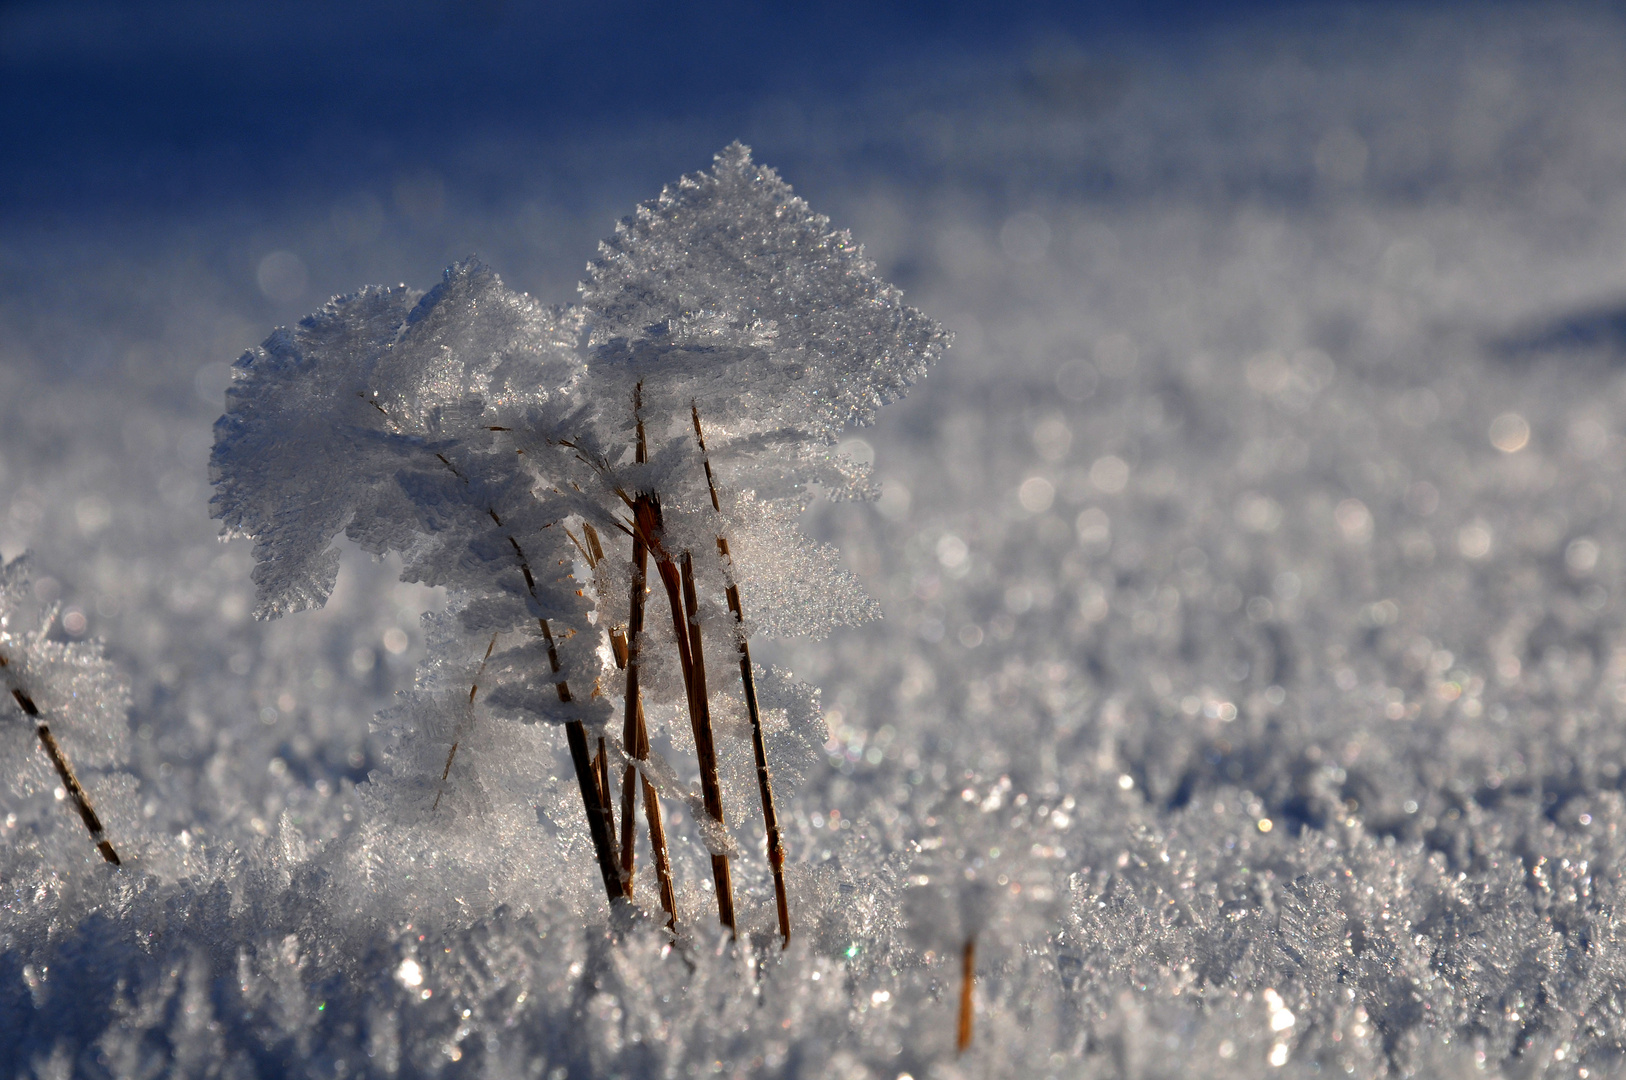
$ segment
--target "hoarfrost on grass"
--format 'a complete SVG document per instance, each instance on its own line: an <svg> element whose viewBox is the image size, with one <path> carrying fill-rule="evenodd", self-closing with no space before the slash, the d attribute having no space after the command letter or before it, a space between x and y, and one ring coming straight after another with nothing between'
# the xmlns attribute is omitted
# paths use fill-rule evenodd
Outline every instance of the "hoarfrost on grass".
<svg viewBox="0 0 1626 1080"><path fill-rule="evenodd" d="M586 285L582 310L546 312L473 261L455 265L426 297L375 287L336 301L241 359L211 459L227 534L254 538L261 614L282 614L322 603L335 583L338 531L373 553L400 555L404 579L451 590L447 613L428 624L431 660L416 691L383 719L391 739L385 766L358 795L375 821L363 834L420 829L435 842L397 844L387 863L420 863L408 893L425 917L484 914L497 902L532 910L569 887L565 866L527 857L522 848L542 749L507 721L563 721L595 850L611 900L634 895L636 783L653 815L660 794L677 801L713 862L720 919L735 926L727 860L742 853L723 822L738 821L756 782L764 805L782 936L791 932L767 777L784 751L784 793L823 740L815 697L774 672L765 685L763 721L746 641L752 632L817 634L879 613L831 547L808 540L796 525L812 484L839 494L864 494L862 470L831 463L829 402L851 397L855 364L898 393L934 359L949 337L881 281L848 236L835 234L737 143L678 190L710 196L657 202L673 235L620 228L621 269L645 267L639 311L687 321L692 290L769 289L801 323L785 332L724 318L704 331L623 331L625 295ZM646 742L645 715L664 728L676 654L702 779L698 796ZM651 555L668 594L673 630L646 631L639 594ZM744 696L709 688L705 672L728 672L737 651ZM612 767L623 779L621 854L613 825ZM663 876L670 854L652 817L649 842ZM720 773L712 740L719 724L733 751ZM845 419L866 419L886 395L868 390L869 413L847 404ZM628 673L618 708L611 659ZM675 928L680 916L663 879L662 902ZM357 857L366 865L381 859L365 839ZM438 812L480 822L448 829ZM608 727L616 711L628 717L619 739ZM760 462L766 498L749 485ZM740 768L742 744L757 766ZM563 806L545 814L563 828Z"/></svg>
<svg viewBox="0 0 1626 1080"><path fill-rule="evenodd" d="M263 627L247 621L248 546L210 547L199 499L203 420L157 397L0 371L0 540L36 551L35 583L6 594L25 637L53 601L85 622L50 624L38 656L85 675L84 627L105 635L131 686L130 730L104 667L92 710L55 696L65 744L127 862L112 876L65 805L30 729L12 725L0 861L0 1056L34 1072L364 1072L865 1076L1618 1075L1622 1070L1622 690L1618 342L1607 297L1623 294L1618 163L1619 97L1605 86L1623 35L1611 17L1501 14L1477 25L1392 14L1399 46L1336 36L1323 66L1207 58L1188 74L1150 70L1115 113L1084 113L1090 70L1065 54L1005 80L980 69L955 74L983 103L936 125L945 97L906 98L860 133L864 147L944 166L946 180L884 184L854 204L962 341L918 397L866 435L889 503L809 501L871 483L828 439L877 389L862 376L831 410L802 399L771 425L720 401L701 415L734 530L736 487L844 554L889 617L760 657L767 734L809 767L782 807L798 936L779 954L759 836L736 830L741 947L702 925L674 952L655 919L608 920L558 729L464 708L493 629L530 618L531 602L483 561L473 526L425 547L368 524L355 542L390 561L349 560L333 584L328 545L393 499L430 502L413 530L477 510L435 453L484 485L480 421L584 419L592 465L537 444L536 477L569 475L571 514L598 505L608 473L667 491L672 533L700 551L716 531L686 409L701 363L847 371L840 356L805 347L708 199L730 184L788 216L783 242L850 256L772 181L747 169L678 187L618 233L592 273L612 335L595 341L592 311L542 309L466 268L442 296L488 295L508 329L476 343L410 322L417 295L380 299L410 392L317 425L262 475L303 517L234 502L244 532L270 531L292 560L270 591L328 609ZM658 740L646 769L667 791L681 910L701 914L711 902L673 633L651 605L647 683ZM271 411L325 346L299 328L237 376ZM499 373L558 360L563 377L623 381L601 411L576 412ZM750 786L742 706L720 687L714 711L732 823ZM696 567L709 671L733 663L722 571ZM465 588L423 629L401 571L509 591L474 609ZM960 943L977 927L976 1042L963 1058L953 1049ZM624 607L631 583L618 558L592 570L567 543L571 587ZM632 375L649 380L651 461L630 460ZM696 250L697 291L672 299L656 270L677 257L677 235ZM1096 193L1028 191L1013 176L1075 175L1088 157ZM1208 140L1190 102L1251 134L1243 154ZM417 686L365 730L376 703L425 654ZM451 766L439 815L425 813L452 739L468 747ZM747 623L765 634L775 596L746 590ZM175 354L212 360L211 332L186 328ZM48 341L9 321L0 332L47 356ZM483 485L484 504L546 496ZM791 666L823 691L779 682L772 665Z"/></svg>

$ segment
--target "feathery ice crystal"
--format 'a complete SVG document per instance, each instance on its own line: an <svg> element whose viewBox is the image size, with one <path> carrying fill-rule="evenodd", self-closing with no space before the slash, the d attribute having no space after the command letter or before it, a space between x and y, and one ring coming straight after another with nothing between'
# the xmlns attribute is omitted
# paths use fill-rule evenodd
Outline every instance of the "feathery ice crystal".
<svg viewBox="0 0 1626 1080"><path fill-rule="evenodd" d="M720 922L737 931L732 864L741 851L730 824L754 800L763 813L780 938L791 940L790 889L773 801L824 740L816 692L750 660L750 636L820 634L878 613L832 550L803 535L795 519L816 491L837 499L869 495L867 468L834 452L837 435L901 394L938 358L950 337L879 278L861 250L737 144L622 223L591 265L579 307L549 308L506 288L491 270L471 260L452 266L429 294L374 286L337 300L243 356L216 431L214 508L228 535L254 538L260 615L277 616L323 604L336 583L339 533L374 555L399 554L405 580L446 588L450 606L430 627L433 655L413 693L385 719L394 754L362 795L372 817L371 859L401 857L420 864L409 891L419 899L436 888L466 906L472 878L493 902L573 885L537 854L544 837L535 814L563 826L562 795L547 795L537 723L564 727L592 851L608 899L633 898L640 804L668 925L688 917L676 887L695 859L668 842L660 800L683 802L704 846ZM701 784L692 792L661 748L696 753Z"/></svg>

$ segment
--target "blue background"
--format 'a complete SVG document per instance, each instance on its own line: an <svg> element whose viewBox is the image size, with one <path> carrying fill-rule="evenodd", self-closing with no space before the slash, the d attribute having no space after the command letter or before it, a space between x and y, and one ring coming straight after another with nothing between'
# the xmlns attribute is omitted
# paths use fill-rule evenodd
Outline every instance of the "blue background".
<svg viewBox="0 0 1626 1080"><path fill-rule="evenodd" d="M991 56L1007 57L1014 78L1045 81L1034 60L1057 52L1124 61L1148 50L1170 51L1233 29L1268 36L1272 25L1342 19L1358 27L1367 8L1270 2L1212 5L1160 0L1138 3L943 4L893 7L812 3L686 5L602 2L538 5L472 0L252 5L170 1L121 5L45 0L0 7L0 141L10 165L0 172L0 202L10 214L48 211L142 213L182 210L208 201L320 195L375 174L428 163L449 176L469 172L470 140L528 143L589 142L619 126L683 120L709 148L745 134L782 167L798 162L797 139L762 116L844 100L872 103L890 93L976 92L952 80L956 69ZM705 163L690 147L650 146L634 183L641 187ZM563 197L592 182L590 169L573 181L552 177Z"/></svg>

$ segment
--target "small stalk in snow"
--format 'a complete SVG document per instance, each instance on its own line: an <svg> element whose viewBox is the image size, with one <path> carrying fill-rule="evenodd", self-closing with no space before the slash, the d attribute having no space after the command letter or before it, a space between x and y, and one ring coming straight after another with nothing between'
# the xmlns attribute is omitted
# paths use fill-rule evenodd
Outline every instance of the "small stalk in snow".
<svg viewBox="0 0 1626 1080"><path fill-rule="evenodd" d="M468 697L468 715L466 721L460 723L454 732L454 736L431 810L437 810L445 789L450 770L457 754L461 738L472 725L475 719L473 708L478 689L479 682L499 635L494 633L472 683Z"/></svg>
<svg viewBox="0 0 1626 1080"><path fill-rule="evenodd" d="M720 531L715 538L727 585L727 601L735 623L735 632L743 690L752 731L752 738L770 862L775 888L782 947L788 948L791 932L787 890L784 875L785 854L777 816L745 625L740 591L734 576L730 550L726 537ZM721 517L720 501L706 449L697 403L692 403L692 418L714 510Z"/></svg>
<svg viewBox="0 0 1626 1080"><path fill-rule="evenodd" d="M646 777L641 782L651 847L653 851L661 904L668 916L667 927L676 932L678 920L674 881L671 870L668 847L657 790Z"/></svg>
<svg viewBox="0 0 1626 1080"><path fill-rule="evenodd" d="M608 831L612 836L616 835L613 792L610 782L606 737L600 736L598 740L598 746L592 762L599 788L602 811L606 819ZM630 899L631 884L623 874L619 874L620 861L618 856L618 876L621 882L622 895Z"/></svg>
<svg viewBox="0 0 1626 1080"><path fill-rule="evenodd" d="M632 653L633 646L626 628L616 627L611 632L612 649L619 669L628 672L623 729L623 745L634 760L643 760L648 755L647 734L644 722L641 695L636 672L632 670L635 660ZM636 766L629 764L624 771L622 785L622 842L621 851L623 876L631 889L635 871L635 852L634 848L636 801ZM641 585L635 574L634 591ZM642 612L637 610L640 624ZM634 557L644 554L640 549Z"/></svg>
<svg viewBox="0 0 1626 1080"><path fill-rule="evenodd" d="M37 736L56 770L66 792L71 799L95 846L106 862L119 867L121 861L110 841L106 838L105 831L70 763L58 744L36 703L22 687L13 683L9 691L15 703L27 717L35 723ZM0 669L10 668L10 661L4 654L0 654Z"/></svg>
<svg viewBox="0 0 1626 1080"><path fill-rule="evenodd" d="M971 936L964 942L962 958L962 979L957 1030L957 1052L962 1054L972 1045L974 1012L973 991L975 963L975 937Z"/></svg>
<svg viewBox="0 0 1626 1080"><path fill-rule="evenodd" d="M621 866L629 897L633 888L636 796L641 787L661 904L668 916L668 927L675 930L677 922L675 891L658 793L652 782L642 776L636 765L630 764L624 770L622 781L622 799ZM634 630L611 629L612 650L619 668L628 672L628 699L623 737L628 754L636 761L647 761L650 746L635 666L641 639L644 608L642 592L646 589L647 550L635 534L634 599L630 621Z"/></svg>
<svg viewBox="0 0 1626 1080"><path fill-rule="evenodd" d="M584 808L608 899L612 901L624 896L613 825L607 813L608 799L600 784L599 773L593 766L587 741L585 726L581 720L572 720L565 723L567 739L584 804ZM561 668L556 647L547 620L538 619L546 644L551 670L556 675ZM567 682L561 680L556 683L558 698L562 704L573 701Z"/></svg>

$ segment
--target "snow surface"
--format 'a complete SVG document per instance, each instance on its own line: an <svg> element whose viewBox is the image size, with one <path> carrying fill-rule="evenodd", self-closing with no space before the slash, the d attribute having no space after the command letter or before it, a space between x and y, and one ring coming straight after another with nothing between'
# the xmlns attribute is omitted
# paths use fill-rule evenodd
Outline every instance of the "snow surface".
<svg viewBox="0 0 1626 1080"><path fill-rule="evenodd" d="M459 804L470 826L375 829L362 784L412 718L408 689L442 598L349 548L326 608L255 623L250 544L216 542L206 465L231 359L335 293L380 279L426 287L469 248L543 304L558 302L631 200L568 214L527 199L548 153L512 163L496 200L446 184L431 215L419 187L386 183L320 204L59 229L7 221L0 262L0 553L35 552L32 594L9 607L62 604L54 641L99 637L130 687L130 705L96 673L82 702L53 690L53 725L125 861L106 866L65 804L28 723L9 724L0 865L0 1057L21 1075L959 1076L1626 1075L1626 728L1626 570L1621 551L1626 334L1626 23L1598 9L1461 18L1391 13L1105 62L1067 47L940 72L897 71L829 112L764 109L744 138L958 339L927 379L842 448L875 464L879 500L815 505L803 524L841 550L886 617L815 642L753 641L759 657L819 686L830 739L782 810L800 935L780 953L759 837L736 860L743 943L712 931L693 815L670 817L687 933L670 949L657 922L607 916L561 737L540 724L493 755L520 807ZM977 930L976 1042L954 1054L960 939ZM725 759L748 768L740 731L719 725ZM632 133L602 148L605 170L628 159ZM718 145L708 132L682 167L700 169Z"/></svg>

